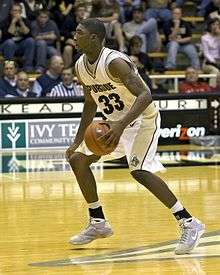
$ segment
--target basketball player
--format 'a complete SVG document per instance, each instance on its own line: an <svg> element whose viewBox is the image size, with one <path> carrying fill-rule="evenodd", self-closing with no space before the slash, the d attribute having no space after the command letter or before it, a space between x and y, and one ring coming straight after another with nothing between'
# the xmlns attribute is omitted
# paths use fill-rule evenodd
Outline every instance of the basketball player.
<svg viewBox="0 0 220 275"><path fill-rule="evenodd" d="M92 121L95 115L98 106L108 120L111 129L100 139L107 146L118 145L114 152L109 155L101 157L102 160L117 158L126 155L128 162L131 175L157 197L166 207L170 209L174 216L179 222L182 232L181 238L175 250L175 254L182 254L189 253L198 243L200 238L204 231L205 227L202 223L191 215L176 198L164 181L152 173L154 173L163 169L162 165L155 157L159 135L160 123L160 114L152 101L151 92L137 72L137 69L127 56L117 51L106 48L103 45L105 37L105 28L102 22L97 19L86 19L77 26L75 39L77 47L83 54L78 60L75 66L77 77L84 87L85 101L80 126L74 141L67 151L66 156L76 177L78 183L85 199L88 204L90 219L88 227L78 235L74 236L70 239L70 243L75 245L86 244L98 238L105 238L113 234L110 224L106 220L98 197L95 179L89 165L101 158L90 152L83 141L84 134L87 127Z"/></svg>

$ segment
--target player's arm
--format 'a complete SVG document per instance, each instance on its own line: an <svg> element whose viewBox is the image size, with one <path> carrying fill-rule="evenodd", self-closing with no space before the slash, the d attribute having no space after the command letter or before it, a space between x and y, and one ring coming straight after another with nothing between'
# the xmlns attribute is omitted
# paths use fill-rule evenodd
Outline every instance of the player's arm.
<svg viewBox="0 0 220 275"><path fill-rule="evenodd" d="M148 87L143 81L140 77L141 76L137 75L132 66L124 60L120 58L117 58L110 63L108 68L110 73L113 77L117 77L136 98L136 99L133 105L128 113L124 116L120 122L121 122L124 127L125 127L138 117L148 106L148 105L152 103L152 98L151 93Z"/></svg>
<svg viewBox="0 0 220 275"><path fill-rule="evenodd" d="M90 93L91 92L86 91L86 88L87 87L83 86L85 101L83 110L82 114L79 128L77 133L75 139L74 143L80 144L83 140L85 131L88 126L92 121L95 115L97 110L97 106Z"/></svg>
<svg viewBox="0 0 220 275"><path fill-rule="evenodd" d="M88 126L92 121L96 113L97 107L97 106L93 99L91 95L87 90L86 92L86 88L85 86L83 87L84 91L85 101L83 110L81 118L80 125L77 132L75 139L72 145L67 149L66 153L66 157L68 161L70 161L72 155L82 142L84 138L84 134L86 129Z"/></svg>

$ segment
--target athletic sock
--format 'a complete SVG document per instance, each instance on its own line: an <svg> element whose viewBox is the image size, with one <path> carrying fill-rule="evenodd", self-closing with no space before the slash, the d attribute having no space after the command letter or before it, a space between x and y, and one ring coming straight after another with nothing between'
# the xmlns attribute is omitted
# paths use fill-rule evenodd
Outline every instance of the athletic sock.
<svg viewBox="0 0 220 275"><path fill-rule="evenodd" d="M185 219L192 218L192 217L189 212L185 209L179 201L177 201L173 207L172 206L171 210L176 219L179 221L182 219Z"/></svg>
<svg viewBox="0 0 220 275"><path fill-rule="evenodd" d="M104 219L105 219L105 218L101 205L99 201L91 203L88 204L89 208L89 214L91 218Z"/></svg>

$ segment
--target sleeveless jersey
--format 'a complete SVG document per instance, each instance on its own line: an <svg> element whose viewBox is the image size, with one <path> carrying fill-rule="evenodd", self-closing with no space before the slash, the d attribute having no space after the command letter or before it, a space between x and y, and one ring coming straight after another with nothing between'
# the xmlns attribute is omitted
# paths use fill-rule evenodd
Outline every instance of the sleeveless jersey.
<svg viewBox="0 0 220 275"><path fill-rule="evenodd" d="M77 76L80 81L85 85L85 93L90 92L99 109L100 109L106 118L113 121L118 120L124 117L126 113L130 110L136 98L125 86L119 79L114 79L110 74L108 70L108 65L113 59L120 58L126 61L134 70L137 75L138 73L137 69L128 56L118 51L103 47L101 51L93 73L89 70L87 60L85 54L81 55L76 63L75 67ZM141 116L147 116L152 117L157 111L157 110L153 102L145 110ZM143 82L145 86L147 85Z"/></svg>

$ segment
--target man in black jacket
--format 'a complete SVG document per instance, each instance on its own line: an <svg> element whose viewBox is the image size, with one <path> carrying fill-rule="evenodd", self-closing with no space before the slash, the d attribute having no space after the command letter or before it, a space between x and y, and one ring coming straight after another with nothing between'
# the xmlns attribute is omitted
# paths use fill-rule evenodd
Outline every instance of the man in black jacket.
<svg viewBox="0 0 220 275"><path fill-rule="evenodd" d="M198 54L195 47L192 43L191 41L192 37L192 32L190 24L182 19L182 10L179 8L175 8L172 12L172 20L168 21L164 26L164 30L166 38L168 54L167 57L166 65L165 65L167 69L175 69L176 67L176 57L178 52L182 52L183 53L187 56L191 63L191 66L196 69L199 69L200 66L199 61Z"/></svg>
<svg viewBox="0 0 220 275"><path fill-rule="evenodd" d="M23 69L28 72L33 70L33 63L35 47L35 43L34 39L30 35L30 25L28 21L22 17L22 9L20 4L16 3L12 7L10 11L10 15L2 24L2 38L3 42L2 47L2 51L4 58L8 60L12 60L15 55L22 56L24 61L23 65Z"/></svg>

